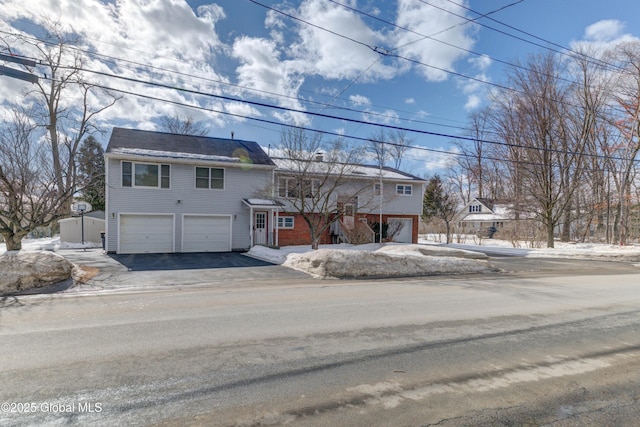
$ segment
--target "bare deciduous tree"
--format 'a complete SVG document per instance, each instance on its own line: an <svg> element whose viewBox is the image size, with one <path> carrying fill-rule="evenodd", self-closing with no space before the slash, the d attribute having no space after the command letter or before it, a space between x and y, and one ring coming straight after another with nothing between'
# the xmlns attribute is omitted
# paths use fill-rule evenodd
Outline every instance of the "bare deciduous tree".
<svg viewBox="0 0 640 427"><path fill-rule="evenodd" d="M609 148L609 154L616 157L610 163L614 171L613 176L618 195L615 233L619 244L627 244L630 226L629 221L632 199L632 186L635 179L635 163L640 150L640 43L636 42L624 43L617 49L614 55L623 71L619 76L615 86L614 98L619 107L619 116L611 118L611 122L619 132L619 141Z"/></svg>
<svg viewBox="0 0 640 427"><path fill-rule="evenodd" d="M400 169L404 155L410 147L412 140L407 136L405 131L401 130L390 130L380 129L369 137L368 151L373 157L377 166L382 167L392 164L395 169Z"/></svg>
<svg viewBox="0 0 640 427"><path fill-rule="evenodd" d="M4 237L7 250L20 250L22 246L22 239L38 227L44 227L62 217L61 208L66 202L66 194L59 192L56 186L56 174L51 161L51 153L48 147L36 140L36 125L30 119L30 112L14 109L8 118L4 116L0 130L0 233Z"/></svg>
<svg viewBox="0 0 640 427"><path fill-rule="evenodd" d="M209 133L209 129L201 122L196 121L191 115L181 115L176 113L176 114L169 116L163 116L160 121L161 126L163 130L170 133L197 136L205 136Z"/></svg>
<svg viewBox="0 0 640 427"><path fill-rule="evenodd" d="M54 174L53 182L59 197L65 199L65 203L59 207L63 210L62 214L68 213L72 197L76 189L76 158L81 141L87 136L99 131L93 122L96 116L116 103L117 97L101 89L87 79L83 72L84 56L77 47L80 41L77 37L69 37L56 23L49 23L45 26L48 32L44 41L20 35L9 35L0 37L0 41L7 52L20 54L25 52L30 56L36 57L44 71L45 78L40 79L26 94L25 101L32 106L33 117L44 131L51 151L51 162ZM15 49L18 45L22 48L19 52Z"/></svg>
<svg viewBox="0 0 640 427"><path fill-rule="evenodd" d="M325 142L322 133L311 133L298 128L288 128L281 132L280 148L284 158L280 159L277 186L275 196L285 207L285 211L297 213L304 219L310 230L312 248L317 249L323 236L335 222L339 221L347 205L361 208L375 202L372 190L376 178L359 177L355 172L363 154L363 150L355 146L351 146L342 139ZM370 200L363 197L367 194L370 196Z"/></svg>

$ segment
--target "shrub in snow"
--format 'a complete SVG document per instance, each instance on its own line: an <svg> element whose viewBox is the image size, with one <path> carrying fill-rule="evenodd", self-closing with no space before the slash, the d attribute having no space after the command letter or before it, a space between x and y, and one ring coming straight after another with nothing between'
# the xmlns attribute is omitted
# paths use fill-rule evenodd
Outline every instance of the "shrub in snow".
<svg viewBox="0 0 640 427"><path fill-rule="evenodd" d="M68 279L72 276L73 265L63 257L54 253L38 251L38 252L12 251L0 254L0 294L7 294L41 287L54 284Z"/></svg>

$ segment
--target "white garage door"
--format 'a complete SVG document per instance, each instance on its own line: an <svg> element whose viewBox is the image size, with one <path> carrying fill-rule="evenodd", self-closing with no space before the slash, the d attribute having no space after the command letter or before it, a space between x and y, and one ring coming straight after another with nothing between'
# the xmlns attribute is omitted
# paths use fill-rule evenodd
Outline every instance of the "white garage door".
<svg viewBox="0 0 640 427"><path fill-rule="evenodd" d="M119 253L169 253L174 251L173 238L174 234L173 215L153 215L147 214L141 215L135 214L120 214L119 239Z"/></svg>
<svg viewBox="0 0 640 427"><path fill-rule="evenodd" d="M183 252L226 252L231 251L231 216L213 216L185 215L183 218Z"/></svg>
<svg viewBox="0 0 640 427"><path fill-rule="evenodd" d="M389 226L391 230L396 230L398 226L400 228L396 233L393 239L394 242L403 243L412 243L412 232L413 220L409 218L389 218L388 220Z"/></svg>

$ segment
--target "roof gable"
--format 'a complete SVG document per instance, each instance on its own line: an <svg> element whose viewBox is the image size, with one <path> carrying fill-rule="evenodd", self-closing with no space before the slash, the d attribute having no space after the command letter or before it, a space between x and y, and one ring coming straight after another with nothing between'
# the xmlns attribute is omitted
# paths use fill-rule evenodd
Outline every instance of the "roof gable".
<svg viewBox="0 0 640 427"><path fill-rule="evenodd" d="M239 140L176 134L120 128L114 128L106 150L106 154L116 154L149 157L169 158L211 161L234 163L244 163L274 166L273 162L256 142Z"/></svg>

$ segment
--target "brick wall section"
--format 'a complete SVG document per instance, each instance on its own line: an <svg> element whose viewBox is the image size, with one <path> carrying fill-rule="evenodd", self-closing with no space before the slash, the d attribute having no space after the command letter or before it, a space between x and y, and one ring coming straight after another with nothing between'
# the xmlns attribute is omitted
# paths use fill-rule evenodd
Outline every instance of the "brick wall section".
<svg viewBox="0 0 640 427"><path fill-rule="evenodd" d="M279 246L302 245L311 245L311 234L308 225L301 215L299 214L280 213L279 216L290 216L294 217L294 229L279 229L278 235ZM331 237L328 229L323 235L320 244L331 244Z"/></svg>
<svg viewBox="0 0 640 427"><path fill-rule="evenodd" d="M280 213L279 216L290 216L294 217L294 229L279 229L278 236L279 246L304 245L311 245L311 238L309 228L306 222L300 214L290 213ZM419 219L418 215L383 215L383 222L386 223L388 218L410 218L413 220L412 235L412 243L418 243ZM323 235L320 244L332 244L331 236L328 229ZM371 224L379 221L379 215L372 214L364 215ZM358 215L357 218L362 218L363 215Z"/></svg>

